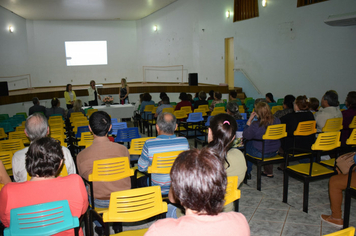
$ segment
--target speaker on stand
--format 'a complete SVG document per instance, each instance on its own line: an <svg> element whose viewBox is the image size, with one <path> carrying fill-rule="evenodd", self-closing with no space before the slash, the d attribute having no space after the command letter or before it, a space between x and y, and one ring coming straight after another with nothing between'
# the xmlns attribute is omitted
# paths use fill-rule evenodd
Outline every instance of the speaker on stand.
<svg viewBox="0 0 356 236"><path fill-rule="evenodd" d="M189 73L188 79L190 87L191 86L198 86L198 73Z"/></svg>

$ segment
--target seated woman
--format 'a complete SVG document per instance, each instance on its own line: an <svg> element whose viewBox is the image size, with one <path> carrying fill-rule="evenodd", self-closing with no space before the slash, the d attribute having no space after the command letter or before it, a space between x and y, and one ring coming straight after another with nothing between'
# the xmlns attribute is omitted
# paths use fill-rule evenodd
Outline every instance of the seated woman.
<svg viewBox="0 0 356 236"><path fill-rule="evenodd" d="M181 92L179 98L182 101L180 102L176 105L175 110L180 110L182 106L183 107L186 106L190 106L192 111L193 111L193 107L190 101L188 101L188 96L185 92Z"/></svg>
<svg viewBox="0 0 356 236"><path fill-rule="evenodd" d="M84 114L82 115L85 115L85 111L82 108L82 101L79 99L75 101L73 107L74 108L69 109L67 115L67 119L69 119L72 113L76 112L80 112Z"/></svg>
<svg viewBox="0 0 356 236"><path fill-rule="evenodd" d="M52 106L51 108L47 108L46 111L46 115L48 119L51 115L56 114L61 114L63 118L65 118L66 112L63 108L60 107L60 102L58 98L54 97L51 101L51 106Z"/></svg>
<svg viewBox="0 0 356 236"><path fill-rule="evenodd" d="M294 112L288 114L280 118L282 124L286 124L286 130L288 135L282 142L281 153L285 153L288 149L293 148L294 142L294 132L297 128L299 122L315 120L313 113L309 110L310 106L309 99L305 96L298 96L295 101L294 106ZM310 149L312 145L315 141L315 135L295 137L295 148ZM283 163L278 169L283 169Z"/></svg>
<svg viewBox="0 0 356 236"><path fill-rule="evenodd" d="M246 150L246 153L256 157L262 157L262 141L257 141L252 139L262 139L262 137L265 133L268 126L275 124L280 124L280 120L272 115L270 108L268 104L264 102L258 102L255 107L255 112L252 112L246 124L246 126L243 132L243 138L247 140L252 140L247 142L245 146ZM265 143L264 153L264 157L272 157L276 155L278 150L280 147L280 140L266 140ZM262 172L262 175L273 178L273 165L264 165L264 172ZM253 163L248 161L247 164L247 178L251 180L251 175L252 167ZM256 115L258 120L253 122L253 120Z"/></svg>
<svg viewBox="0 0 356 236"><path fill-rule="evenodd" d="M162 98L163 100L164 97L168 97L168 96L165 92L161 92L159 96L161 100L159 101L157 105L160 106L163 104Z"/></svg>
<svg viewBox="0 0 356 236"><path fill-rule="evenodd" d="M269 103L276 103L276 101L275 101L272 93L267 93L265 96L265 98L268 104Z"/></svg>
<svg viewBox="0 0 356 236"><path fill-rule="evenodd" d="M142 117L142 118L147 119L147 113L146 115L144 111L147 104L148 105L155 105L155 103L156 102L152 101L152 96L148 93L147 92L143 94L142 102L141 105L140 109L140 113Z"/></svg>
<svg viewBox="0 0 356 236"><path fill-rule="evenodd" d="M0 192L0 219L6 228L10 226L10 213L11 209L21 207L61 200L68 200L72 215L78 217L85 213L88 207L88 199L86 190L80 175L74 174L64 177L56 177L62 167L64 160L62 149L60 142L52 138L46 137L32 142L26 154L26 169L30 176L33 178L29 181L18 183L15 182L6 184ZM74 230L72 229L56 234L57 235L74 235ZM82 230L79 235L83 235Z"/></svg>
<svg viewBox="0 0 356 236"><path fill-rule="evenodd" d="M208 236L212 235L237 236L251 235L248 223L246 219L241 213L233 212L221 213L224 203L224 197L226 192L227 178L223 163L219 157L210 148L204 148L201 150L196 149L186 151L180 154L175 161L170 172L171 180L171 189L169 197L172 202L178 202L185 208L186 214L178 219L168 218L160 220L152 224L145 235L149 236L153 235L158 236L164 236L169 235L174 236L183 235Z"/></svg>
<svg viewBox="0 0 356 236"><path fill-rule="evenodd" d="M215 91L214 94L214 99L212 103L211 104L210 109L212 112L216 104L223 103L225 102L220 98L222 98L222 94L218 91Z"/></svg>
<svg viewBox="0 0 356 236"><path fill-rule="evenodd" d="M234 120L239 120L243 119L241 114L239 112L239 107L238 103L234 102L235 101L232 101L228 102L226 106L227 114L228 114L234 117L236 119Z"/></svg>

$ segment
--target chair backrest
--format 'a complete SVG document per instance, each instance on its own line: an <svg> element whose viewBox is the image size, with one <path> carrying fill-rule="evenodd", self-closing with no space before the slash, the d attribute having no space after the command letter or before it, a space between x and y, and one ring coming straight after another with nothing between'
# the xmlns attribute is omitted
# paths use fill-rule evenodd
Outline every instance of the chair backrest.
<svg viewBox="0 0 356 236"><path fill-rule="evenodd" d="M91 115L92 113L93 115L93 113L98 111L98 109L89 109L86 114L87 114L88 119Z"/></svg>
<svg viewBox="0 0 356 236"><path fill-rule="evenodd" d="M9 137L10 141L12 139L22 139L22 140L24 144L29 144L30 142L29 138L26 135L23 131L15 131L13 132L9 132Z"/></svg>
<svg viewBox="0 0 356 236"><path fill-rule="evenodd" d="M184 151L173 151L171 152L155 153L153 156L152 162L151 166L148 167L148 173L165 174L169 174L172 166L175 160L180 153Z"/></svg>
<svg viewBox="0 0 356 236"><path fill-rule="evenodd" d="M265 134L261 137L265 140L275 140L280 139L286 137L287 137L286 126L286 124L274 124L276 125L271 125L267 126L267 128Z"/></svg>
<svg viewBox="0 0 356 236"><path fill-rule="evenodd" d="M213 110L213 112L216 111L214 112L219 111L225 112L225 108L222 106L217 106L219 107L215 106ZM216 105L217 105L217 104L216 103Z"/></svg>
<svg viewBox="0 0 356 236"><path fill-rule="evenodd" d="M202 116L207 116L207 114L205 110L206 109L200 108L196 108L198 109L194 109L194 113L200 112L201 114L202 112Z"/></svg>
<svg viewBox="0 0 356 236"><path fill-rule="evenodd" d="M204 119L202 113L203 112L196 112L194 113L190 113L186 121L189 122L199 122L204 121Z"/></svg>
<svg viewBox="0 0 356 236"><path fill-rule="evenodd" d="M64 135L64 131L65 132L63 127L50 127L50 136L57 135Z"/></svg>
<svg viewBox="0 0 356 236"><path fill-rule="evenodd" d="M325 235L323 236L354 236L355 232L355 228L353 227L348 227L348 228L337 231L336 232Z"/></svg>
<svg viewBox="0 0 356 236"><path fill-rule="evenodd" d="M83 116L85 115L81 112L73 112L70 114L70 118L79 116Z"/></svg>
<svg viewBox="0 0 356 236"><path fill-rule="evenodd" d="M169 108L164 108L162 109L162 113L169 113L173 114L174 112L174 108L173 107L171 108L167 107Z"/></svg>
<svg viewBox="0 0 356 236"><path fill-rule="evenodd" d="M117 123L118 123L118 119L116 118L111 118L111 122L112 124Z"/></svg>
<svg viewBox="0 0 356 236"><path fill-rule="evenodd" d="M213 116L223 113L227 113L223 110L215 110L211 112L211 116Z"/></svg>
<svg viewBox="0 0 356 236"><path fill-rule="evenodd" d="M120 129L124 129L127 128L127 123L125 122L116 122L118 123L113 123L112 126L112 128L110 132L108 133L114 134L116 135L118 130Z"/></svg>
<svg viewBox="0 0 356 236"><path fill-rule="evenodd" d="M79 138L81 137L81 133L86 132L90 132L89 126L85 125L87 126L81 126L77 127L77 132L75 136L75 138Z"/></svg>
<svg viewBox="0 0 356 236"><path fill-rule="evenodd" d="M349 145L356 145L356 129L353 129L349 137L346 141L346 144Z"/></svg>
<svg viewBox="0 0 356 236"><path fill-rule="evenodd" d="M228 205L229 203L233 202L238 199L240 198L241 194L240 190L238 190L238 176L230 176L228 177L227 178L227 184L225 197L225 201L224 206Z"/></svg>
<svg viewBox="0 0 356 236"><path fill-rule="evenodd" d="M322 133L318 134L318 136L315 142L312 146L311 148L312 150L329 151L334 149L338 147L340 147L341 143L340 140L340 136L341 132L339 131L335 132L330 132Z"/></svg>
<svg viewBox="0 0 356 236"><path fill-rule="evenodd" d="M213 116L209 116L207 119L206 123L205 124L206 127L209 127L210 125L210 120L211 120Z"/></svg>
<svg viewBox="0 0 356 236"><path fill-rule="evenodd" d="M89 143L92 143L94 139L94 137L92 133L90 132L82 132L81 134L81 138L79 142L78 141L78 146L85 146Z"/></svg>
<svg viewBox="0 0 356 236"><path fill-rule="evenodd" d="M152 139L156 137L143 137L145 138L140 138L132 139L129 151L130 155L141 155L144 144L148 139Z"/></svg>
<svg viewBox="0 0 356 236"><path fill-rule="evenodd" d="M338 131L343 129L342 123L343 119L342 117L338 118L332 118L327 120L323 128L322 127L322 132L333 132Z"/></svg>
<svg viewBox="0 0 356 236"><path fill-rule="evenodd" d="M299 122L297 128L294 132L294 136L308 136L316 133L317 132L316 127L316 121L314 120L310 120L312 121L307 121Z"/></svg>
<svg viewBox="0 0 356 236"><path fill-rule="evenodd" d="M9 119L9 115L7 114L0 114L0 122L1 120L5 120Z"/></svg>
<svg viewBox="0 0 356 236"><path fill-rule="evenodd" d="M74 126L73 131L76 135L77 131L77 128L81 126L88 126L89 125L89 121L87 120L83 121L81 121L74 123Z"/></svg>
<svg viewBox="0 0 356 236"><path fill-rule="evenodd" d="M0 159L2 162L6 170L11 170L12 168L12 162L13 152L11 151L0 151Z"/></svg>
<svg viewBox="0 0 356 236"><path fill-rule="evenodd" d="M355 129L356 127L356 116L354 116L349 126L350 129Z"/></svg>
<svg viewBox="0 0 356 236"><path fill-rule="evenodd" d="M238 130L236 131L243 131L245 127L248 120L246 119L242 119L244 120L236 120L236 121L238 125Z"/></svg>
<svg viewBox="0 0 356 236"><path fill-rule="evenodd" d="M243 105L239 105L239 112L241 113L245 113L245 109Z"/></svg>
<svg viewBox="0 0 356 236"><path fill-rule="evenodd" d="M0 121L0 127L1 127L3 128L5 133L11 132L14 131L14 128L10 122L6 121L2 121L1 123Z"/></svg>
<svg viewBox="0 0 356 236"><path fill-rule="evenodd" d="M218 103L216 104L215 104L214 108L218 108L223 107L225 111L226 105L225 103Z"/></svg>
<svg viewBox="0 0 356 236"><path fill-rule="evenodd" d="M20 131L24 132L25 128L25 126L20 125L22 126L17 126L15 129L15 131Z"/></svg>
<svg viewBox="0 0 356 236"><path fill-rule="evenodd" d="M132 139L138 138L142 137L139 134L138 127L130 127L132 128L120 129L117 131L117 135L115 139L115 142L131 142Z"/></svg>
<svg viewBox="0 0 356 236"><path fill-rule="evenodd" d="M152 110L153 110L155 106L153 105L146 105L144 111L145 112L152 112Z"/></svg>
<svg viewBox="0 0 356 236"><path fill-rule="evenodd" d="M63 122L63 118L61 114L53 114L49 117L48 121L59 121Z"/></svg>
<svg viewBox="0 0 356 236"><path fill-rule="evenodd" d="M187 114L192 113L192 109L191 106L184 106L180 108L180 110L185 112Z"/></svg>
<svg viewBox="0 0 356 236"><path fill-rule="evenodd" d="M23 115L25 118L26 120L27 118L28 117L26 112L19 112L15 114L18 115Z"/></svg>
<svg viewBox="0 0 356 236"><path fill-rule="evenodd" d="M157 109L157 106L154 106L151 112L153 114L155 114Z"/></svg>
<svg viewBox="0 0 356 236"><path fill-rule="evenodd" d="M65 135L63 134L51 134L50 137L54 138L56 140L60 141L61 146L67 147L68 146L66 142L65 141Z"/></svg>
<svg viewBox="0 0 356 236"><path fill-rule="evenodd" d="M176 119L182 119L187 118L187 115L184 111L180 110L176 110L178 111L174 111L174 116L175 114Z"/></svg>
<svg viewBox="0 0 356 236"><path fill-rule="evenodd" d="M204 109L206 113L207 112L210 111L209 108L209 106L207 105L200 105L199 104L198 109Z"/></svg>
<svg viewBox="0 0 356 236"><path fill-rule="evenodd" d="M0 139L4 139L8 137L4 130L4 128L0 127Z"/></svg>
<svg viewBox="0 0 356 236"><path fill-rule="evenodd" d="M0 151L12 151L13 153L19 150L21 150L25 148L24 144L23 143L22 139L11 139L7 140L1 140L0 143Z"/></svg>
<svg viewBox="0 0 356 236"><path fill-rule="evenodd" d="M129 157L116 157L114 158L110 158L106 159L96 160L93 163L93 168L92 173L88 175L88 180L92 182L98 181L105 182L110 182L119 180L128 177L135 175L133 169L130 169L130 164Z"/></svg>
<svg viewBox="0 0 356 236"><path fill-rule="evenodd" d="M285 98L281 98L277 100L277 105L283 105L284 99Z"/></svg>
<svg viewBox="0 0 356 236"><path fill-rule="evenodd" d="M109 207L108 211L103 213L103 222L134 222L144 220L153 217L153 216L167 212L167 203L162 201L162 198L160 186L149 186L151 187L138 188L134 189L115 192L111 193Z"/></svg>
<svg viewBox="0 0 356 236"><path fill-rule="evenodd" d="M67 168L65 164L63 164L61 168L62 168L59 174L57 175L63 177L68 176ZM28 172L27 173L27 181L30 181L32 177L30 176Z"/></svg>
<svg viewBox="0 0 356 236"><path fill-rule="evenodd" d="M244 120L247 120L247 113L240 113L240 114Z"/></svg>
<svg viewBox="0 0 356 236"><path fill-rule="evenodd" d="M84 121L88 120L87 117L83 116L77 116L70 118L70 121L72 124L73 125L78 122Z"/></svg>
<svg viewBox="0 0 356 236"><path fill-rule="evenodd" d="M273 106L271 110L272 114L275 114L277 111L282 110L283 110L283 106L278 105L274 105L276 106Z"/></svg>
<svg viewBox="0 0 356 236"><path fill-rule="evenodd" d="M61 200L63 201L58 201L23 207L11 209L10 214L10 227L4 230L4 235L24 235L22 236L31 235L36 235L40 236L51 235L67 230L78 227L79 225L79 221L78 217L73 217L70 210L69 205L67 200Z"/></svg>

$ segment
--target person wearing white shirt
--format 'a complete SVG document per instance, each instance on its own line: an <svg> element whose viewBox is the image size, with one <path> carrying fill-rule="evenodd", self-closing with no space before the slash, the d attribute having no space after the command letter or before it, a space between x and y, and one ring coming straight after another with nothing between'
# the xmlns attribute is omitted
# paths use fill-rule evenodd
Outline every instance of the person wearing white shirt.
<svg viewBox="0 0 356 236"><path fill-rule="evenodd" d="M88 95L89 106L97 106L98 104L98 97L100 101L101 99L101 97L98 92L95 86L95 82L96 81L92 80L90 82L90 87L88 89L88 93L89 97Z"/></svg>

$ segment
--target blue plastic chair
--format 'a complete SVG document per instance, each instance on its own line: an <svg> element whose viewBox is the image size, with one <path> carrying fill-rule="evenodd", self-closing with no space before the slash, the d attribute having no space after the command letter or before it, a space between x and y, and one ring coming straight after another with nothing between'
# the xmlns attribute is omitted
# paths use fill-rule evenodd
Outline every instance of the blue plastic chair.
<svg viewBox="0 0 356 236"><path fill-rule="evenodd" d="M77 128L77 132L75 136L75 138L80 139L81 137L81 133L86 132L90 132L89 127L87 126L81 126Z"/></svg>
<svg viewBox="0 0 356 236"><path fill-rule="evenodd" d="M10 212L10 227L4 230L4 236L24 236L28 235L45 236L56 234L60 232L74 228L79 227L79 221L78 217L72 216L67 199L66 200L58 201L23 207L12 209Z"/></svg>
<svg viewBox="0 0 356 236"><path fill-rule="evenodd" d="M236 121L238 125L238 130L236 131L243 131L246 125L247 121L247 119L243 119L245 120L236 120Z"/></svg>
<svg viewBox="0 0 356 236"><path fill-rule="evenodd" d="M209 116L205 124L206 127L209 127L210 125L210 121L212 117L215 117L213 116Z"/></svg>
<svg viewBox="0 0 356 236"><path fill-rule="evenodd" d="M120 129L117 131L117 135L115 138L115 142L127 142L128 144L128 148L129 148L131 140L137 138L141 138L141 134L140 136L139 133L138 127L132 127L130 128Z"/></svg>
<svg viewBox="0 0 356 236"><path fill-rule="evenodd" d="M114 123L118 123L118 119L116 118L111 118L111 123L113 124Z"/></svg>
<svg viewBox="0 0 356 236"><path fill-rule="evenodd" d="M246 120L247 118L247 113L240 113L240 114L243 118L244 119Z"/></svg>
<svg viewBox="0 0 356 236"><path fill-rule="evenodd" d="M112 128L110 132L109 130L109 134L117 134L117 131L120 129L126 129L127 127L127 123L125 122L118 122L116 123L112 123Z"/></svg>
<svg viewBox="0 0 356 236"><path fill-rule="evenodd" d="M190 122L194 123L204 121L204 119L202 115L202 112L198 112L194 113L190 113L186 121L186 122Z"/></svg>

